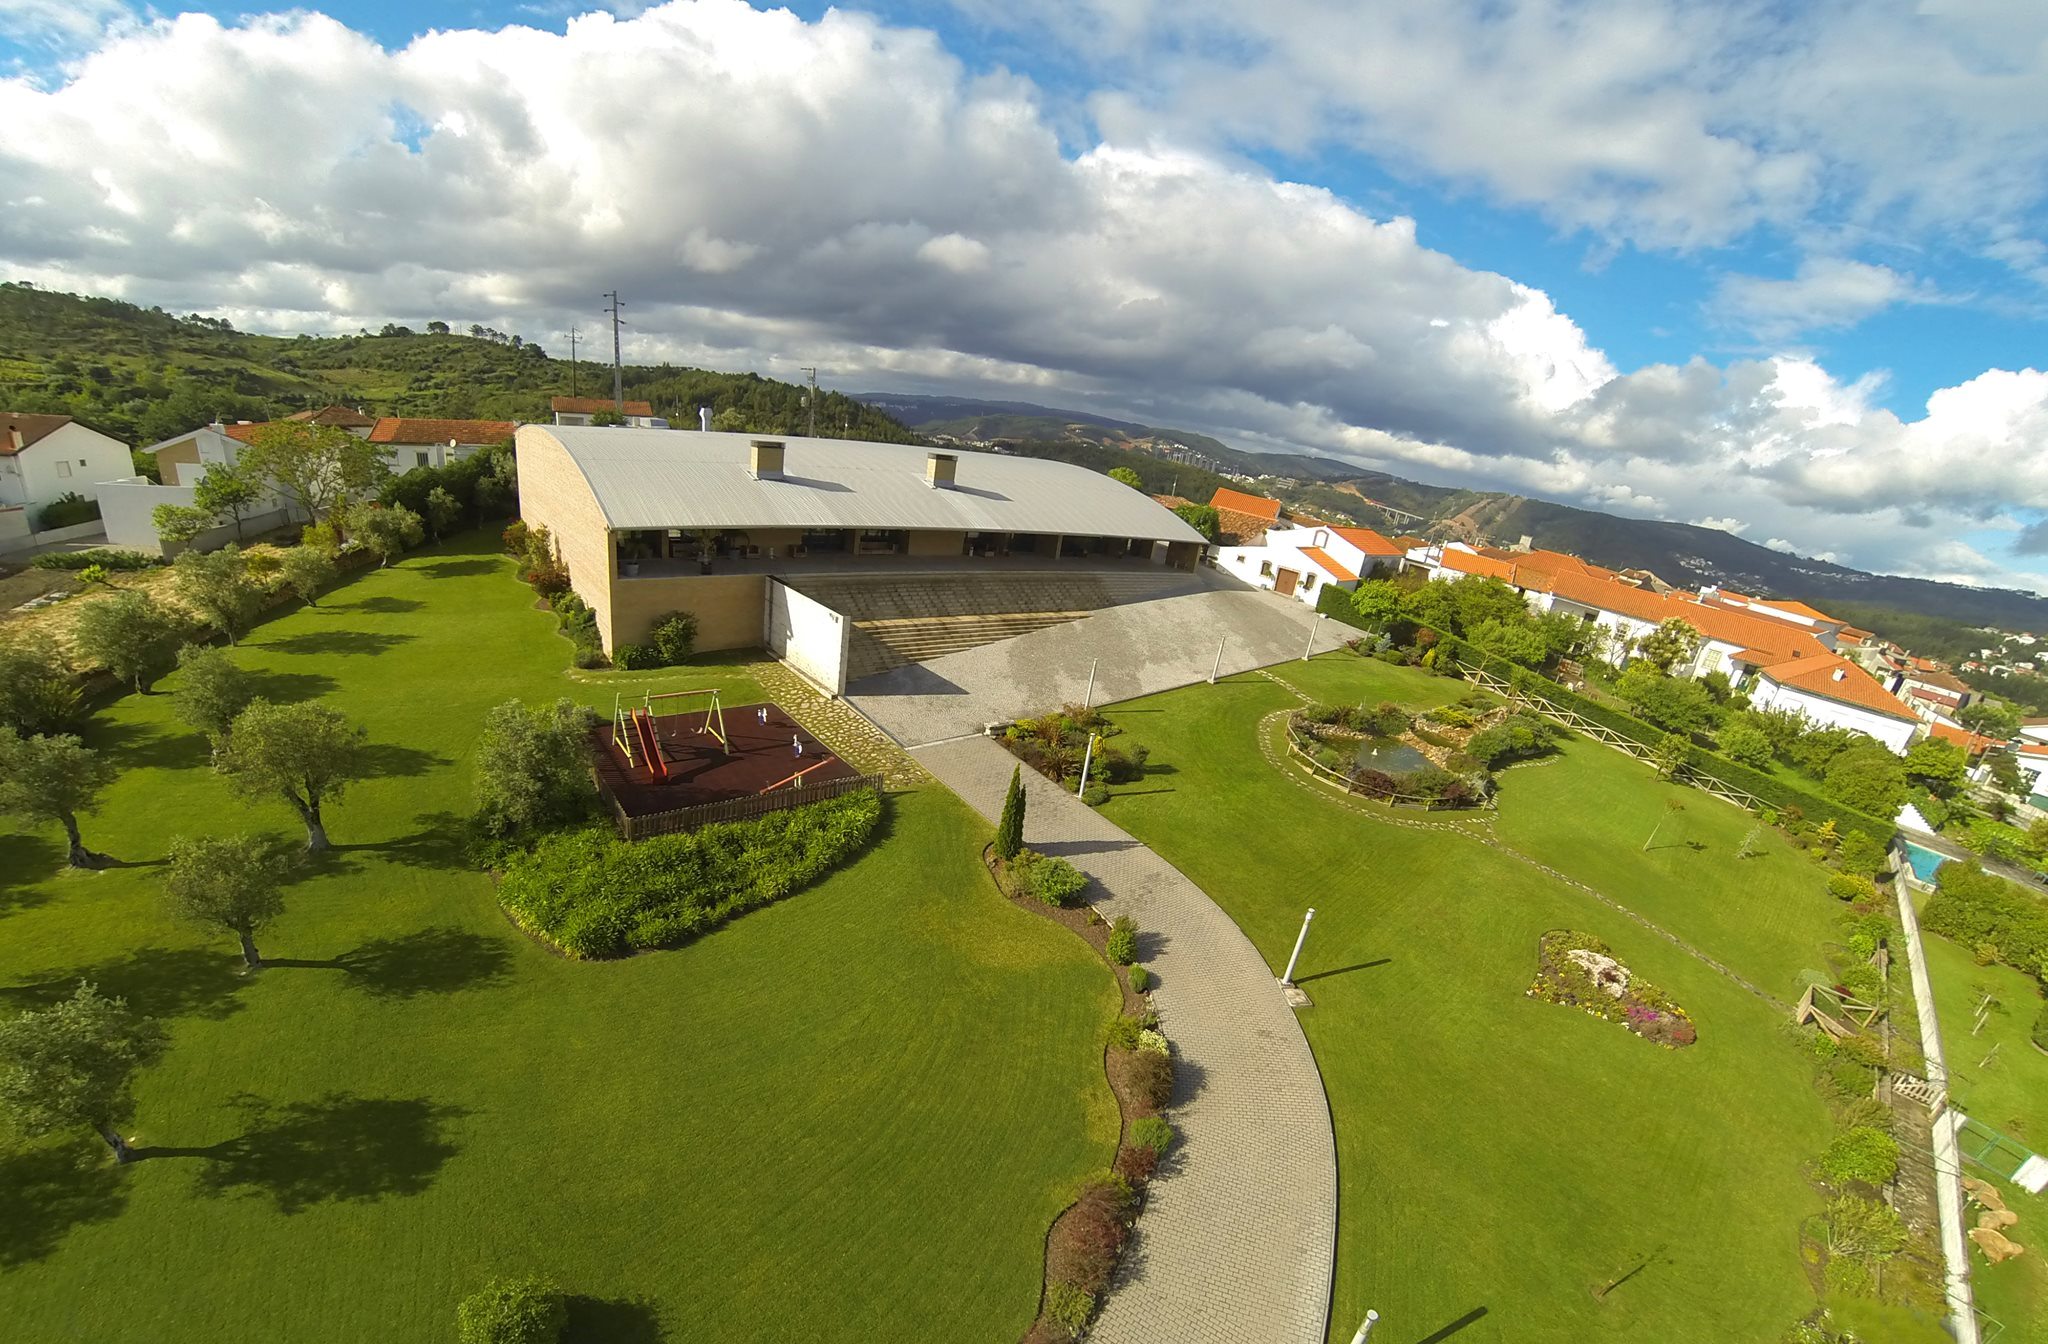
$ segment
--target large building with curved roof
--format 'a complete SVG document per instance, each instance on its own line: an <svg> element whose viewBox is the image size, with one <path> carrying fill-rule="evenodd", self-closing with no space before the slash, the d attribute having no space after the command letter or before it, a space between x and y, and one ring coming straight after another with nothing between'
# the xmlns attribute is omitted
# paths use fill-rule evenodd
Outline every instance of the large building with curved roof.
<svg viewBox="0 0 2048 1344"><path fill-rule="evenodd" d="M1194 567L1205 545L1200 534L1148 496L1092 470L1066 463L987 452L941 452L905 444L655 429L525 425L516 432L521 518L549 530L576 593L593 609L606 650L643 640L656 617L681 609L698 616L700 649L760 646L769 618L769 580L791 575L844 574L902 575L924 571L1064 571L1105 567Z"/></svg>

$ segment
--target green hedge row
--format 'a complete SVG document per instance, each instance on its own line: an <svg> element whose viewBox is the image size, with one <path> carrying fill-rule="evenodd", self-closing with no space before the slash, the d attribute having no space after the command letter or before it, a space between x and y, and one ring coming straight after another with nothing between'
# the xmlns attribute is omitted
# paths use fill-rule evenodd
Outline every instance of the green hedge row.
<svg viewBox="0 0 2048 1344"><path fill-rule="evenodd" d="M1775 776L1741 764L1693 743L1688 749L1688 767L1695 772L1751 794L1768 807L1781 811L1795 807L1807 822L1818 826L1834 820L1840 834L1859 830L1882 844L1888 843L1896 829L1894 821L1881 820L1789 784ZM1453 658L1459 663L1477 667L1528 693L1541 696L1654 751L1667 734L1642 721L1573 692L1538 673L1485 652L1453 636L1440 637L1438 659Z"/></svg>
<svg viewBox="0 0 2048 1344"><path fill-rule="evenodd" d="M1322 589L1318 597L1316 608L1318 612L1358 629L1374 634L1378 633L1358 612L1354 604L1352 591L1338 587L1334 584L1327 584Z"/></svg>
<svg viewBox="0 0 2048 1344"><path fill-rule="evenodd" d="M640 949L673 946L711 930L732 917L790 895L850 858L866 844L881 818L881 799L875 792L863 791L744 821L708 826L694 832L627 843L599 827L554 833L507 865L498 898L520 925L577 958L615 957Z"/></svg>
<svg viewBox="0 0 2048 1344"><path fill-rule="evenodd" d="M2048 981L2048 904L2040 896L1981 868L1976 862L1961 863L1944 862L1936 873L1936 891L1922 911L1922 925L1972 951L1987 943L1995 947L1998 961Z"/></svg>

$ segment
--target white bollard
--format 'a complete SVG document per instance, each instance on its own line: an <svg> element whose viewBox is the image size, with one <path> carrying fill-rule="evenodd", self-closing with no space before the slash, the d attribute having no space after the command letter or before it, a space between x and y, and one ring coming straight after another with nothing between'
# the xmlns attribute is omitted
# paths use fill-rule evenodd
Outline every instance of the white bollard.
<svg viewBox="0 0 2048 1344"><path fill-rule="evenodd" d="M1301 660L1306 661L1311 657L1316 636L1325 617L1323 613L1318 613L1311 626L1307 642Z"/></svg>
<svg viewBox="0 0 2048 1344"><path fill-rule="evenodd" d="M1084 709L1092 708L1092 691L1096 673L1097 660L1092 659L1086 691L1084 695Z"/></svg>
<svg viewBox="0 0 2048 1344"><path fill-rule="evenodd" d="M1316 910L1311 906L1307 911L1298 937L1282 980L1283 984L1292 986L1295 969L1311 922Z"/></svg>
<svg viewBox="0 0 2048 1344"><path fill-rule="evenodd" d="M1374 1310L1369 1310L1364 1320L1353 1337L1351 1344L1365 1344L1372 1332L1373 1327L1378 1319L1378 1313Z"/></svg>
<svg viewBox="0 0 2048 1344"><path fill-rule="evenodd" d="M1097 735L1091 732L1084 753L1084 761L1077 790L1077 797L1085 795L1092 757L1092 751Z"/></svg>
<svg viewBox="0 0 2048 1344"><path fill-rule="evenodd" d="M1224 651L1226 641L1220 639L1209 682L1212 686L1216 682L1220 671L1220 664Z"/></svg>

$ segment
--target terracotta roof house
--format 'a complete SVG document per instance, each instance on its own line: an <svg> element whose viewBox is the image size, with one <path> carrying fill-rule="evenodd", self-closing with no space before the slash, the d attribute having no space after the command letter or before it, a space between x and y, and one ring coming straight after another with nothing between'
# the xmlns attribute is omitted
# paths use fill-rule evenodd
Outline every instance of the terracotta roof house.
<svg viewBox="0 0 2048 1344"><path fill-rule="evenodd" d="M291 421L308 422L318 425L353 430L367 431L375 425L377 419L356 409L338 405L330 405L322 408L294 413L284 418Z"/></svg>
<svg viewBox="0 0 2048 1344"><path fill-rule="evenodd" d="M1368 528L1334 527L1299 520L1267 527L1261 543L1249 545L1219 544L1216 549L1218 567L1249 584L1293 597L1313 607L1324 588L1333 586L1350 590L1377 568L1396 570L1404 563L1405 551L1397 543Z"/></svg>
<svg viewBox="0 0 2048 1344"><path fill-rule="evenodd" d="M564 426L592 425L594 416L605 413L616 413L622 416L627 427L666 427L666 421L658 422L650 402L642 400L630 400L617 405L611 398L556 396L549 401L554 424Z"/></svg>
<svg viewBox="0 0 2048 1344"><path fill-rule="evenodd" d="M1834 654L1789 661L1759 670L1749 690L1752 705L1759 708L1789 709L1816 723L1852 729L1874 737L1896 753L1903 754L1918 733L1921 721L1860 667Z"/></svg>
<svg viewBox="0 0 2048 1344"><path fill-rule="evenodd" d="M0 549L30 544L31 533L46 530L40 525L40 512L68 494L96 501L100 483L133 476L134 469L128 445L79 423L68 415L0 412Z"/></svg>
<svg viewBox="0 0 2048 1344"><path fill-rule="evenodd" d="M1217 509L1219 517L1219 543L1251 547L1260 545L1267 530L1282 521L1283 509L1279 501L1220 487L1213 494L1209 504Z"/></svg>
<svg viewBox="0 0 2048 1344"><path fill-rule="evenodd" d="M390 447L393 470L401 472L418 467L437 467L513 438L517 429L516 422L502 421L382 417L368 435L369 442Z"/></svg>
<svg viewBox="0 0 2048 1344"><path fill-rule="evenodd" d="M1963 747L1969 757L1974 758L1999 745L1995 739L1973 732L1958 725L1943 721L1935 721L1929 724L1929 736L1953 742Z"/></svg>

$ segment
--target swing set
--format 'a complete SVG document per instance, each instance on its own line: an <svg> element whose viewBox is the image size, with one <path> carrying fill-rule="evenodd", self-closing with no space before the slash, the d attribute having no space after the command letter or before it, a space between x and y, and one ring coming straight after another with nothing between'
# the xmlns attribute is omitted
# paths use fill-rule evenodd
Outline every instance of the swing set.
<svg viewBox="0 0 2048 1344"><path fill-rule="evenodd" d="M726 755L733 751L723 718L721 694L716 687L661 693L645 692L642 705L626 709L622 693L616 693L611 738L630 765L646 770L650 782L669 779L668 761L661 748L660 719L684 716L683 733L703 733L715 740ZM696 714L697 703L685 703L695 697L705 697L702 719L693 726L687 717Z"/></svg>

